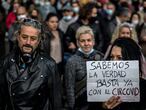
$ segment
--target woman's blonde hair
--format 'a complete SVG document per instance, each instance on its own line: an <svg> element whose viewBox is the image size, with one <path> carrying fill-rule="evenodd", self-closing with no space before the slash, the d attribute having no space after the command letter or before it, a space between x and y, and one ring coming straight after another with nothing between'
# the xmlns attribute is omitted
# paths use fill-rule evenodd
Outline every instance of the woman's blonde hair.
<svg viewBox="0 0 146 110"><path fill-rule="evenodd" d="M94 40L94 34L92 29L88 26L82 26L78 28L76 34L76 40L79 40L79 38L81 35L82 34L87 34L87 33L91 35L93 38Z"/></svg>
<svg viewBox="0 0 146 110"><path fill-rule="evenodd" d="M118 37L119 39L120 30L125 27L128 28L129 28L130 32L131 40L132 38L135 42L139 43L138 42L137 34L134 28L131 24L127 23L122 23L121 25L117 26L117 27L114 32L112 36L111 43L113 43Z"/></svg>

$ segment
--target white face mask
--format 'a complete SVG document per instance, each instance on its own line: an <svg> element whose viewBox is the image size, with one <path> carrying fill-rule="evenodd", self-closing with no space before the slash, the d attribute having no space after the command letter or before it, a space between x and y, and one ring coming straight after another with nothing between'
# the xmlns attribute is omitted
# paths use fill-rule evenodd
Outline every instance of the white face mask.
<svg viewBox="0 0 146 110"><path fill-rule="evenodd" d="M50 2L45 2L45 5L50 5Z"/></svg>
<svg viewBox="0 0 146 110"><path fill-rule="evenodd" d="M27 16L25 15L18 15L17 18L19 20L27 18Z"/></svg>
<svg viewBox="0 0 146 110"><path fill-rule="evenodd" d="M108 10L107 8L106 13L111 16L112 14L113 16L113 10L109 9Z"/></svg>
<svg viewBox="0 0 146 110"><path fill-rule="evenodd" d="M79 7L75 7L72 9L74 13L79 13Z"/></svg>
<svg viewBox="0 0 146 110"><path fill-rule="evenodd" d="M72 16L68 15L69 16L65 16L62 18L66 21L70 21L72 18Z"/></svg>
<svg viewBox="0 0 146 110"><path fill-rule="evenodd" d="M42 1L40 1L40 5L43 6L46 4Z"/></svg>
<svg viewBox="0 0 146 110"><path fill-rule="evenodd" d="M138 20L134 20L133 19L132 24L136 25L140 22Z"/></svg>
<svg viewBox="0 0 146 110"><path fill-rule="evenodd" d="M37 5L39 5L40 1L39 0L35 0L34 3Z"/></svg>
<svg viewBox="0 0 146 110"><path fill-rule="evenodd" d="M92 49L87 53L82 50L82 48L79 48L78 50L83 53L87 55L91 54L94 50L95 49Z"/></svg>

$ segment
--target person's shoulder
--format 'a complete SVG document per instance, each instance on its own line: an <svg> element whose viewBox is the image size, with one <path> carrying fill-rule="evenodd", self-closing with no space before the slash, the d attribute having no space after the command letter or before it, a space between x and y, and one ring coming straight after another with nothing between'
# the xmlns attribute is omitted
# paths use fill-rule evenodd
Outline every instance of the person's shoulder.
<svg viewBox="0 0 146 110"><path fill-rule="evenodd" d="M42 54L41 52L40 56L42 60L45 64L54 65L56 64L55 60L47 54L45 53Z"/></svg>
<svg viewBox="0 0 146 110"><path fill-rule="evenodd" d="M79 63L83 61L83 57L79 55L76 53L70 57L67 62L69 64L75 64Z"/></svg>
<svg viewBox="0 0 146 110"><path fill-rule="evenodd" d="M74 28L72 29L79 27L81 24L77 21L72 23L71 23L68 28Z"/></svg>
<svg viewBox="0 0 146 110"><path fill-rule="evenodd" d="M14 55L12 51L11 53L9 53L6 55L0 57L0 65L4 66L2 67L7 67L11 65L11 63L15 62Z"/></svg>
<svg viewBox="0 0 146 110"><path fill-rule="evenodd" d="M19 21L14 21L11 26L10 28L16 28L16 29L20 28L21 24L21 22Z"/></svg>
<svg viewBox="0 0 146 110"><path fill-rule="evenodd" d="M64 32L60 29L58 27L58 30L59 34L64 35Z"/></svg>
<svg viewBox="0 0 146 110"><path fill-rule="evenodd" d="M103 59L104 55L103 53L97 50L94 50L94 51L96 54L97 55L101 58L99 59Z"/></svg>

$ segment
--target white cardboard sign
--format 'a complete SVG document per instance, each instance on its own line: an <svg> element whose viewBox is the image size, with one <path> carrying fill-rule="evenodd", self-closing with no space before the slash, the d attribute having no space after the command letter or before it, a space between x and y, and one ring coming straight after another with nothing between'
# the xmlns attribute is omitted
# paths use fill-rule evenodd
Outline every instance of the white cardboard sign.
<svg viewBox="0 0 146 110"><path fill-rule="evenodd" d="M122 101L125 102L139 102L140 98L139 81L139 62L137 61L88 61L86 62L87 72L87 98L88 102L102 102L106 101L112 96L120 96Z"/></svg>

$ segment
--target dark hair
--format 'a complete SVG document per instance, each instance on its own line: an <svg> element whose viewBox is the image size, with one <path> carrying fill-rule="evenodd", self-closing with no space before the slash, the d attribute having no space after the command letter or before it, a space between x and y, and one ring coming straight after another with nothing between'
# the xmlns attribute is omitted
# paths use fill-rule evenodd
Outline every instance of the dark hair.
<svg viewBox="0 0 146 110"><path fill-rule="evenodd" d="M120 47L122 51L122 60L138 60L139 62L140 72L142 72L141 67L141 56L142 56L140 47L139 46L133 39L129 38L119 38L115 40L112 45L111 49L107 58L109 61L110 59L110 55L113 47L116 46Z"/></svg>
<svg viewBox="0 0 146 110"><path fill-rule="evenodd" d="M25 18L27 19L23 19L22 21L17 22L17 24L16 25L18 30L14 33L14 36L15 38L19 36L21 32L22 27L25 26L30 26L37 29L39 31L39 35L38 36L40 41L41 41L43 32L42 25L42 23L37 20L29 18ZM19 46L18 45L18 40L17 40L15 41L14 42L14 47L16 50L16 52ZM35 49L41 51L41 49L39 45L38 47L39 48ZM42 43L38 44L41 45L41 44Z"/></svg>
<svg viewBox="0 0 146 110"><path fill-rule="evenodd" d="M120 47L122 50L123 61L124 60L141 60L139 59L141 55L141 50L139 46L133 39L129 38L119 38L117 39L113 42L109 55L110 54L113 47L116 46Z"/></svg>
<svg viewBox="0 0 146 110"><path fill-rule="evenodd" d="M118 9L116 13L118 17L119 16L128 16L128 15L130 11L128 8L122 7Z"/></svg>
<svg viewBox="0 0 146 110"><path fill-rule="evenodd" d="M46 17L45 21L47 21L51 18L53 17L57 17L59 19L58 15L54 13L48 13L47 17Z"/></svg>
<svg viewBox="0 0 146 110"><path fill-rule="evenodd" d="M135 15L137 15L139 20L141 20L141 17L139 13L138 12L134 12L131 14L130 21L131 23L132 21L132 17Z"/></svg>
<svg viewBox="0 0 146 110"><path fill-rule="evenodd" d="M98 8L97 4L93 2L90 2L86 4L82 7L81 8L79 14L79 19L87 19L88 17L91 13L93 8Z"/></svg>
<svg viewBox="0 0 146 110"><path fill-rule="evenodd" d="M123 1L125 2L121 2L120 5L122 7L129 8L129 5L127 1Z"/></svg>
<svg viewBox="0 0 146 110"><path fill-rule="evenodd" d="M18 31L15 32L15 36L17 37L20 33L21 32L21 28L24 26L30 26L35 28L38 29L39 33L39 37L41 40L43 32L42 23L37 20L29 18L25 18L27 19L24 19L21 21L17 23Z"/></svg>

